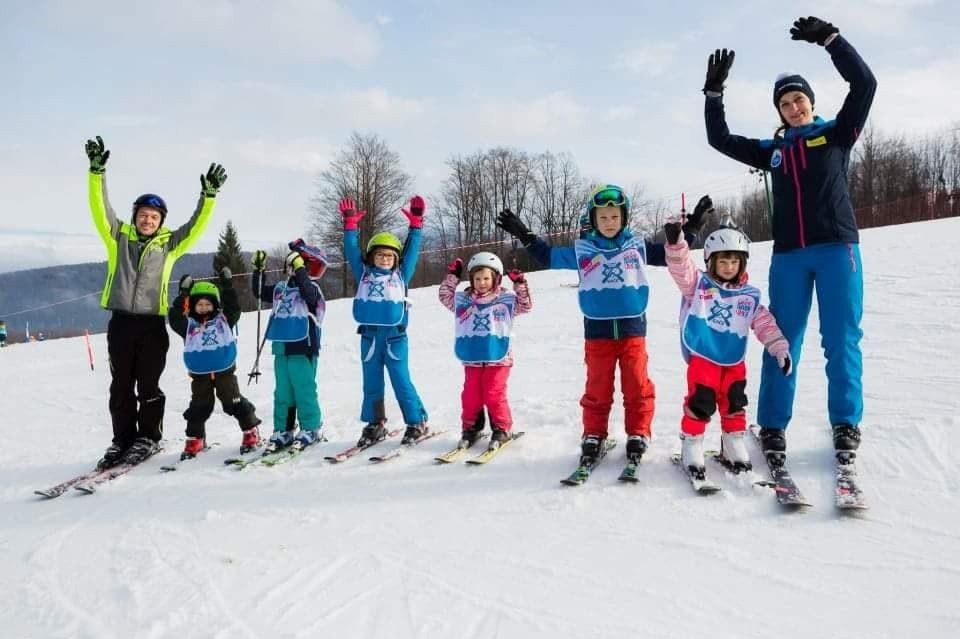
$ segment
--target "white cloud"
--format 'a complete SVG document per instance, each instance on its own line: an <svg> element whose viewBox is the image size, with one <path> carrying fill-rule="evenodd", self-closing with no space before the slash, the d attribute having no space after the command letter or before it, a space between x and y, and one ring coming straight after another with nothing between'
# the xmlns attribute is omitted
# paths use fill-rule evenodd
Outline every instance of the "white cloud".
<svg viewBox="0 0 960 639"><path fill-rule="evenodd" d="M496 140L527 139L548 134L567 133L582 126L588 113L588 109L571 96L563 92L554 92L528 100L514 99L484 100L471 103L454 117L462 123L468 124L471 132L475 135L487 136Z"/></svg>
<svg viewBox="0 0 960 639"><path fill-rule="evenodd" d="M302 61L338 60L354 66L370 65L379 53L381 45L376 28L354 16L350 10L334 0L276 0L266 3L249 0L210 0L198 3L191 0L168 0L160 4L149 0L101 2L93 12L88 5L65 0L48 3L45 8L48 20L73 32L88 32L118 39L130 47L174 46L184 40L203 43L259 60Z"/></svg>
<svg viewBox="0 0 960 639"><path fill-rule="evenodd" d="M645 43L645 44L625 50L617 61L617 67L622 68L639 75L650 77L659 77L669 70L674 61L678 48L677 43Z"/></svg>

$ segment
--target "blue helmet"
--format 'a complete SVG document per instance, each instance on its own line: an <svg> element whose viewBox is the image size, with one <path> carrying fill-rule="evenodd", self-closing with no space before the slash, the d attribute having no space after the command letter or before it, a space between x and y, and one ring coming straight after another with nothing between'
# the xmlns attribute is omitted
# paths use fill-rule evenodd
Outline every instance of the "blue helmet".
<svg viewBox="0 0 960 639"><path fill-rule="evenodd" d="M144 207L148 207L156 209L161 212L161 226L165 220L167 213L167 206L164 200L158 195L148 193L140 196L135 200L132 206L132 221L135 221L136 215L139 208Z"/></svg>

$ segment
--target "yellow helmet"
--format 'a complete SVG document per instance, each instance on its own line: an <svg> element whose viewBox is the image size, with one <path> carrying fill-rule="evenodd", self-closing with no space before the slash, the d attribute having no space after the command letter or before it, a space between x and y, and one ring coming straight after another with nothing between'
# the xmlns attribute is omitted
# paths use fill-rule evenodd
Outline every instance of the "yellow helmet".
<svg viewBox="0 0 960 639"><path fill-rule="evenodd" d="M366 253L368 257L374 248L380 247L392 249L398 253L398 256L402 251L402 244L396 236L388 232L382 232L374 235L368 242L366 248Z"/></svg>

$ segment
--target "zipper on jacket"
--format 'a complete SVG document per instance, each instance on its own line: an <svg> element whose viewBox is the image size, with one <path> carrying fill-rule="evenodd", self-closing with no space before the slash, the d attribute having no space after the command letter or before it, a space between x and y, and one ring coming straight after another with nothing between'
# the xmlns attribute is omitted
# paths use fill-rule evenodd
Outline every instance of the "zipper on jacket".
<svg viewBox="0 0 960 639"><path fill-rule="evenodd" d="M796 203L798 223L798 231L800 244L801 248L805 248L805 233L803 217L802 194L797 163L793 155L794 151L793 145L788 148L794 169L793 173L796 195Z"/></svg>

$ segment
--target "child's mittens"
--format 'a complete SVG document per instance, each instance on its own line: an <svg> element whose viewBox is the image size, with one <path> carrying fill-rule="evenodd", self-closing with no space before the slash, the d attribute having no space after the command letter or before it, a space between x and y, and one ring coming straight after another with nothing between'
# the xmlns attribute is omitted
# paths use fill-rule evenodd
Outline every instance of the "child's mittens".
<svg viewBox="0 0 960 639"><path fill-rule="evenodd" d="M664 232L667 244L670 245L674 245L678 243L680 238L682 228L680 222L668 222L663 227Z"/></svg>
<svg viewBox="0 0 960 639"><path fill-rule="evenodd" d="M267 258L267 253L262 250L258 250L254 252L251 263L253 270L260 271L264 270L266 266Z"/></svg>
<svg viewBox="0 0 960 639"><path fill-rule="evenodd" d="M448 268L448 273L454 275L459 279L461 277L463 269L463 260L459 258L456 258L449 263Z"/></svg>
<svg viewBox="0 0 960 639"><path fill-rule="evenodd" d="M356 210L356 203L351 198L344 198L339 202L338 209L343 219L343 228L345 231L352 230L357 230L361 218L365 215L365 211L360 211Z"/></svg>
<svg viewBox="0 0 960 639"><path fill-rule="evenodd" d="M287 256L285 260L285 264L288 269L294 272L301 268L305 267L305 261L298 251L291 251Z"/></svg>
<svg viewBox="0 0 960 639"><path fill-rule="evenodd" d="M508 278L515 284L521 284L526 283L524 274L521 270L517 269L511 269L507 274Z"/></svg>
<svg viewBox="0 0 960 639"><path fill-rule="evenodd" d="M792 370L792 363L789 352L788 346L781 339L781 344L780 342L771 354L776 358L778 366L784 375L785 376L789 376Z"/></svg>
<svg viewBox="0 0 960 639"><path fill-rule="evenodd" d="M192 275L186 274L181 277L178 287L180 295L185 296L189 296L190 289L192 288L193 282Z"/></svg>
<svg viewBox="0 0 960 639"><path fill-rule="evenodd" d="M421 196L415 195L410 201L409 209L402 209L402 212L409 221L409 227L419 229L423 227L423 218L426 208L426 202Z"/></svg>

